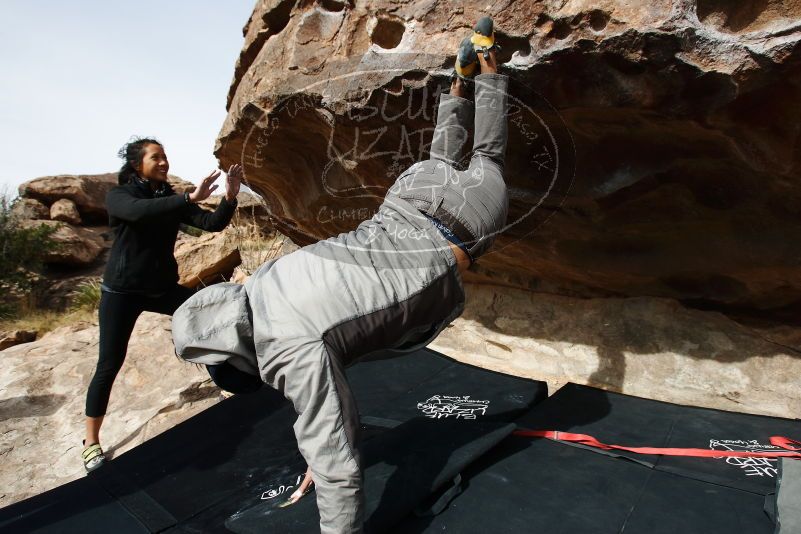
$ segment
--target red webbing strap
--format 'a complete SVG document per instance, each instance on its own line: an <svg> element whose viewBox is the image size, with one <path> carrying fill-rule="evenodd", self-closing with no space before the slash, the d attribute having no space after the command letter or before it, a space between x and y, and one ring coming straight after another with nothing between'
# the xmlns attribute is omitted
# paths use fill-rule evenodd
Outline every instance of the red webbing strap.
<svg viewBox="0 0 801 534"><path fill-rule="evenodd" d="M605 450L619 450L642 454L674 456L703 457L760 457L775 458L780 457L801 458L801 442L786 437L774 436L770 438L771 444L785 450L779 451L753 452L741 451L731 451L691 448L630 447L602 443L592 436L549 430L536 430L518 429L513 434L521 436L546 438L559 441L573 442Z"/></svg>

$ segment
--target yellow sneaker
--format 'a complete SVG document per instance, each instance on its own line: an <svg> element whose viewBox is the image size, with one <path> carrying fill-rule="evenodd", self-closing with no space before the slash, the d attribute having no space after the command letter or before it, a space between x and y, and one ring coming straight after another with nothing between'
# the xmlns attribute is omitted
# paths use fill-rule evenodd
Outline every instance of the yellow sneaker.
<svg viewBox="0 0 801 534"><path fill-rule="evenodd" d="M473 33L470 39L476 53L483 53L485 59L489 59L489 50L493 49L500 50L500 46L495 43L494 24L492 18L488 17L481 17L473 28Z"/></svg>
<svg viewBox="0 0 801 534"><path fill-rule="evenodd" d="M454 68L455 75L463 79L470 79L478 72L478 57L471 37L466 37L461 42L457 51L457 55Z"/></svg>

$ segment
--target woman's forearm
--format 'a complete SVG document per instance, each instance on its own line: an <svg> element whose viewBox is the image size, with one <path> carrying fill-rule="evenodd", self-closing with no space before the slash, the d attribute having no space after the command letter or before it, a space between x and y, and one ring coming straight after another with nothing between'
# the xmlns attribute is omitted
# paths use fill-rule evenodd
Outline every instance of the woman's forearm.
<svg viewBox="0 0 801 534"><path fill-rule="evenodd" d="M162 198L137 198L124 189L120 188L114 188L107 194L106 199L107 210L110 215L126 221L135 222L162 215L186 208L187 204L185 198L181 195L175 195Z"/></svg>

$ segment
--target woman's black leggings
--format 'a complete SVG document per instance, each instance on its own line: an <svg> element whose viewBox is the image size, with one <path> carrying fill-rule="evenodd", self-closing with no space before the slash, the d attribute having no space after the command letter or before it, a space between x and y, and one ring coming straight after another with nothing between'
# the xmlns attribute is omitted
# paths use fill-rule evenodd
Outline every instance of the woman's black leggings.
<svg viewBox="0 0 801 534"><path fill-rule="evenodd" d="M124 362L131 333L138 317L144 310L167 315L171 314L196 291L176 284L171 290L159 297L150 297L131 294L114 293L103 291L99 306L99 358L96 370L88 388L86 403L86 416L97 417L105 415L113 383Z"/></svg>

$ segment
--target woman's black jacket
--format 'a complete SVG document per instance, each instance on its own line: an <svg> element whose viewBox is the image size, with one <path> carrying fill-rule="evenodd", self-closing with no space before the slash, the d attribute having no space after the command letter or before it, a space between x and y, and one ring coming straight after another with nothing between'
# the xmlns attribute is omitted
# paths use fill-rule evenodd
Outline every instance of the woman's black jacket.
<svg viewBox="0 0 801 534"><path fill-rule="evenodd" d="M180 222L208 231L221 231L228 225L235 211L236 201L232 203L223 198L214 212L205 211L198 206L187 202L183 194L177 194L165 183L166 189L156 197L148 183L137 180L131 183L112 188L106 196L106 202L110 225L116 234L103 277L103 285L112 290L129 293L156 294L164 292L173 287L179 279L177 263L174 256L174 248Z"/></svg>

